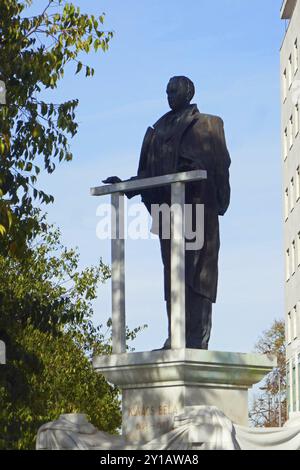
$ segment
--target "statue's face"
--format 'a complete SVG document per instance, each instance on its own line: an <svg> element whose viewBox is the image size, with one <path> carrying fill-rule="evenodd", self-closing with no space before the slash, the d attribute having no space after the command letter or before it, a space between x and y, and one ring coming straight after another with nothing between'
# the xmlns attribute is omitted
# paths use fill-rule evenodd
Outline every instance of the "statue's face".
<svg viewBox="0 0 300 470"><path fill-rule="evenodd" d="M186 87L184 82L180 80L173 79L169 81L167 88L167 93L168 101L170 108L174 111L178 111L182 109L189 104L188 94L187 87Z"/></svg>

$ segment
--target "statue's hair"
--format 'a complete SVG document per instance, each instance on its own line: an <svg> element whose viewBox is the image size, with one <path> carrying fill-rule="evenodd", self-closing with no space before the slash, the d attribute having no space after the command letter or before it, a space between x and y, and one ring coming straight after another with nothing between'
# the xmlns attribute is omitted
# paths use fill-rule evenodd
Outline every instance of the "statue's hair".
<svg viewBox="0 0 300 470"><path fill-rule="evenodd" d="M193 98L195 94L195 88L194 84L188 77L182 76L175 76L170 79L171 80L177 80L183 83L187 90L187 93L188 101L191 101Z"/></svg>

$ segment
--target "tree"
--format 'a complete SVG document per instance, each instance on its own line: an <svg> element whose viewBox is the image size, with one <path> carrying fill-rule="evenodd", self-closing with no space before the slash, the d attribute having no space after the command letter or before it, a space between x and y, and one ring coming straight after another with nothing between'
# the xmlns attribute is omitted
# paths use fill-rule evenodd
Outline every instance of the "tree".
<svg viewBox="0 0 300 470"><path fill-rule="evenodd" d="M116 432L120 425L121 419L118 389L108 384L102 376L93 371L90 359L93 354L111 354L110 320L105 329L94 326L91 320L93 314L92 303L96 296L97 285L110 277L110 269L100 260L97 266L93 266L80 271L78 251L67 249L61 244L59 231L48 226L32 243L26 257L19 259L0 255L0 338L5 341L7 349L7 365L1 367L0 384L0 448L9 449L23 449L34 448L37 430L43 424L58 418L61 413L75 412L86 413L89 419L97 428L112 433ZM126 333L129 339L133 339L140 329Z"/></svg>
<svg viewBox="0 0 300 470"><path fill-rule="evenodd" d="M275 427L281 424L282 426L287 419L286 379L286 358L285 335L285 324L284 320L275 320L272 326L262 334L255 347L255 351L263 354L276 356L278 365L267 377L262 388L263 392L260 396L255 398L252 409L250 413L250 420L255 426L262 427Z"/></svg>
<svg viewBox="0 0 300 470"><path fill-rule="evenodd" d="M41 8L41 13L29 17L32 0L0 0L0 80L5 83L7 91L6 105L0 105L0 224L1 248L13 254L21 253L26 245L26 239L36 228L37 219L31 215L35 200L46 204L53 201L53 197L44 193L36 184L42 165L50 175L55 169L58 162L71 160L72 156L69 141L77 132L78 126L75 119L75 112L79 102L75 99L61 103L47 102L42 99L43 90L55 90L65 71L67 64L75 63L76 73L84 71L87 77L94 75L94 69L81 63L81 52L89 53L92 49L106 51L113 33L103 31L104 14L97 17L81 13L80 9L74 5L63 0L39 0L38 4Z"/></svg>
<svg viewBox="0 0 300 470"><path fill-rule="evenodd" d="M74 341L73 335L69 332L58 335L48 332L44 332L28 324L13 335L14 347L12 354L10 347L12 343L8 344L8 364L1 369L0 388L1 405L0 414L0 449L34 449L37 431L41 425L57 419L61 413L85 413L90 421L99 429L111 433L116 433L121 423L121 416L118 389L108 384L103 376L94 372L91 363L83 350L83 345ZM86 336L83 341L88 341Z"/></svg>

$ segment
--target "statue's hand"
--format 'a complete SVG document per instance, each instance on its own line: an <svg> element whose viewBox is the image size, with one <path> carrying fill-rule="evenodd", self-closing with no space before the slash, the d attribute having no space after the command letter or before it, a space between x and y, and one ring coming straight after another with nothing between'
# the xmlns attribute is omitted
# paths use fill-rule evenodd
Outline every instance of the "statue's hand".
<svg viewBox="0 0 300 470"><path fill-rule="evenodd" d="M105 180L101 181L105 184L114 184L121 183L122 181L119 177L115 176L111 177L110 177Z"/></svg>

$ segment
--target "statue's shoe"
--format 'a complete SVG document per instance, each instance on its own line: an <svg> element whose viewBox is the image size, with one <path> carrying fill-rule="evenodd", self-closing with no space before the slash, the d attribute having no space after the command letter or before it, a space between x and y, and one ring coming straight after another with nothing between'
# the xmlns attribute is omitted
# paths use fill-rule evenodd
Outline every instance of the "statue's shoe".
<svg viewBox="0 0 300 470"><path fill-rule="evenodd" d="M208 345L206 344L189 343L188 344L187 342L186 348L189 349L206 350L208 350Z"/></svg>

